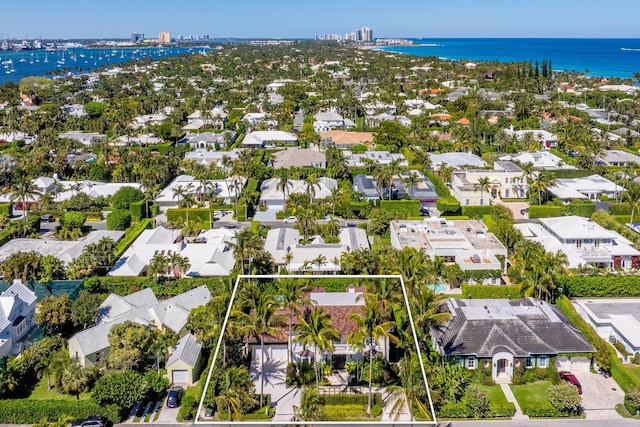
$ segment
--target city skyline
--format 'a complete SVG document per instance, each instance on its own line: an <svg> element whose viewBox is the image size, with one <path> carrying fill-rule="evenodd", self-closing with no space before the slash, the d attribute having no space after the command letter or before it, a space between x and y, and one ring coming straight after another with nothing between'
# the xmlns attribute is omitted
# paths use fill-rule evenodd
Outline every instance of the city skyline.
<svg viewBox="0 0 640 427"><path fill-rule="evenodd" d="M203 4L192 0L178 3L167 0L129 2L122 0L115 0L92 7L78 0L66 0L63 8L58 3L42 0L32 0L27 6L23 1L3 5L3 16L0 20L0 32L3 38L10 36L15 39L28 38L128 38L133 31L156 36L163 31L170 31L172 36L207 34L214 38L312 38L317 34L345 34L365 25L375 30L375 38L402 37L442 38L455 37L489 38L493 37L570 38L640 38L640 31L632 20L621 20L619 16L632 16L640 14L640 2L633 0L613 0L607 3L607 13L603 13L601 1L592 0L538 1L533 9L530 4L507 0L495 0L490 7L474 0L461 0L454 5L421 0L407 0L399 7L389 7L389 3L378 0L346 2L327 0L321 5L302 6L290 0L278 0L271 2L245 0L241 10L232 2Z"/></svg>

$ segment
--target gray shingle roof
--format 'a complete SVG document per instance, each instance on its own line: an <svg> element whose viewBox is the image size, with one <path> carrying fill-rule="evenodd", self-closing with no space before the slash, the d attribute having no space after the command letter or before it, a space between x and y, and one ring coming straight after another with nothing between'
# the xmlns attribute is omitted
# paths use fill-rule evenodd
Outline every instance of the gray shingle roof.
<svg viewBox="0 0 640 427"><path fill-rule="evenodd" d="M191 334L187 334L179 340L174 350L168 359L166 364L167 368L177 361L181 360L191 367L195 367L198 357L200 354L202 346L197 340L195 336Z"/></svg>
<svg viewBox="0 0 640 427"><path fill-rule="evenodd" d="M448 300L447 308L453 317L446 326L432 330L434 340L442 346L446 355L453 356L475 355L476 357L489 358L499 351L508 351L517 357L524 357L543 354L548 355L552 354L595 351L586 339L555 306L529 298L512 301L504 300Z"/></svg>

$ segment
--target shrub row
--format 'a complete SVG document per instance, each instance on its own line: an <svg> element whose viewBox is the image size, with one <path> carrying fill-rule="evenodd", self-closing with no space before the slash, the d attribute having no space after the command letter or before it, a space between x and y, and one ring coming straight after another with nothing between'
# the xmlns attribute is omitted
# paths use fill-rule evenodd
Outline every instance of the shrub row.
<svg viewBox="0 0 640 427"><path fill-rule="evenodd" d="M387 211L391 214L396 218L415 217L420 216L420 200L395 200L391 201L385 200L380 200L380 208Z"/></svg>
<svg viewBox="0 0 640 427"><path fill-rule="evenodd" d="M92 400L71 401L57 400L8 399L6 400L0 400L0 423L13 424L31 424L38 423L45 419L49 421L56 421L60 418L66 416L73 417L75 422L91 416L98 415L106 417L112 423L119 423L121 420L119 409L116 405L109 405L102 407Z"/></svg>
<svg viewBox="0 0 640 427"><path fill-rule="evenodd" d="M557 206L558 205L531 205L529 208L529 218L545 218L562 216L567 215L574 215L586 217L590 217L595 211L595 204L589 201L582 202L578 201L572 201L570 204Z"/></svg>
<svg viewBox="0 0 640 427"><path fill-rule="evenodd" d="M439 176L432 171L428 169L424 171L424 175L431 181L434 186L435 190L441 198L450 197L451 194L449 189Z"/></svg>
<svg viewBox="0 0 640 427"><path fill-rule="evenodd" d="M511 299L520 298L522 295L517 286L485 285L474 285L462 284L462 293L464 298L471 299L505 298Z"/></svg>
<svg viewBox="0 0 640 427"><path fill-rule="evenodd" d="M119 258L126 250L140 235L145 229L149 229L152 227L153 219L145 219L130 227L126 230L124 235L117 245L116 258Z"/></svg>
<svg viewBox="0 0 640 427"><path fill-rule="evenodd" d="M536 418L551 418L566 417L570 415L569 413L559 411L554 407L550 404L539 404L535 405L522 405L521 408L523 414Z"/></svg>
<svg viewBox="0 0 640 427"><path fill-rule="evenodd" d="M564 294L570 297L575 298L606 297L636 297L640 296L640 281L637 276L609 275L611 276L558 276L556 280L556 285L564 290Z"/></svg>
<svg viewBox="0 0 640 427"><path fill-rule="evenodd" d="M209 221L210 212L209 208L194 208L188 210L189 221L198 221L200 222ZM184 208L175 208L167 210L167 220L171 222L172 221L185 221L187 216L187 210ZM213 211L222 210L235 211L235 206L231 205L213 205ZM244 207L243 210L242 215L244 215Z"/></svg>
<svg viewBox="0 0 640 427"><path fill-rule="evenodd" d="M366 406L368 403L368 394L326 394L321 396L322 404L327 405L362 405ZM372 406L378 404L382 404L382 397L380 393L374 393L372 397Z"/></svg>
<svg viewBox="0 0 640 427"><path fill-rule="evenodd" d="M460 211L460 204L458 200L451 196L446 196L437 200L436 207L439 211L444 212L449 212L454 213Z"/></svg>
<svg viewBox="0 0 640 427"><path fill-rule="evenodd" d="M612 215L630 215L632 211L632 207L627 203L611 203L609 206L609 213Z"/></svg>
<svg viewBox="0 0 640 427"><path fill-rule="evenodd" d="M130 212L133 219L136 221L147 217L146 206L147 201L143 200L136 202L132 202L129 207Z"/></svg>
<svg viewBox="0 0 640 427"><path fill-rule="evenodd" d="M35 233L39 232L40 228L40 217L33 215L28 217L28 223L30 227L30 230L28 234ZM10 226L0 231L0 246L1 246L13 239L13 231Z"/></svg>
<svg viewBox="0 0 640 427"><path fill-rule="evenodd" d="M474 408L472 408L463 403L449 403L438 408L438 417L443 418L460 418L465 419L474 417ZM490 404L489 410L483 418L511 418L515 413L515 405L509 401L507 404Z"/></svg>
<svg viewBox="0 0 640 427"><path fill-rule="evenodd" d="M106 220L106 226L108 230L116 230L125 231L130 227L132 219L132 215L130 211L126 210L114 210L107 215Z"/></svg>

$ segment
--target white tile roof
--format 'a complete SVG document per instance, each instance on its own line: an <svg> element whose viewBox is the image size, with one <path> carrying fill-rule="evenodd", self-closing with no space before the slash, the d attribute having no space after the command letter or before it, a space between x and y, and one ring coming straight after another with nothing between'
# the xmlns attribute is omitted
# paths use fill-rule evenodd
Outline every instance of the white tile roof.
<svg viewBox="0 0 640 427"><path fill-rule="evenodd" d="M176 362L181 360L189 366L195 367L198 357L200 354L202 346L193 334L187 334L179 340L175 348L166 362L166 366L169 367Z"/></svg>

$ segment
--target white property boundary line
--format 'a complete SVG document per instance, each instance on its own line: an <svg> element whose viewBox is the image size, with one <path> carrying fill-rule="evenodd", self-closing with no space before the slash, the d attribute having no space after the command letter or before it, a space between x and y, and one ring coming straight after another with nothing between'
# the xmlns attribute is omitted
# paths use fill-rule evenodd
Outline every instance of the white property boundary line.
<svg viewBox="0 0 640 427"><path fill-rule="evenodd" d="M416 424L437 425L433 402L428 384L424 363L420 351L419 343L410 307L405 285L402 276L398 275L239 275L234 286L229 304L218 340L197 411L193 424L210 425L278 425L286 424L297 425L345 425L345 422L333 421L277 421L253 421L248 422L242 421L203 421L199 419L203 406L204 398L209 387L212 374L219 352L228 321L238 289L241 280L250 279L365 279L396 279L400 281L406 308L416 348L418 352L418 358L428 398L433 421L392 421L391 424L403 425ZM349 421L348 425L386 425L381 421Z"/></svg>

